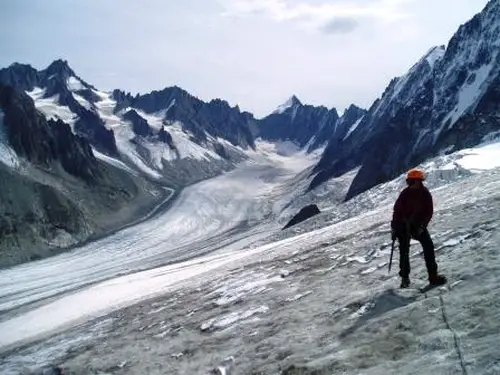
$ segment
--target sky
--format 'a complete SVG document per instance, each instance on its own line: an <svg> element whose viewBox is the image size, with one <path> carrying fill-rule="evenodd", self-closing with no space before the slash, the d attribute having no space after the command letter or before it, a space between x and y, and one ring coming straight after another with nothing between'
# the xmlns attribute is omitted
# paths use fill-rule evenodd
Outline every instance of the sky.
<svg viewBox="0 0 500 375"><path fill-rule="evenodd" d="M488 0L135 0L0 0L0 66L5 67L14 62L28 63L38 69L44 68L57 58L66 59L78 75L101 90L123 89L135 94L177 85L205 101L219 97L262 118L294 94L305 104L322 105L342 111L352 103L367 108L381 95L391 78L402 75L433 46L446 45L458 27L484 8Z"/></svg>

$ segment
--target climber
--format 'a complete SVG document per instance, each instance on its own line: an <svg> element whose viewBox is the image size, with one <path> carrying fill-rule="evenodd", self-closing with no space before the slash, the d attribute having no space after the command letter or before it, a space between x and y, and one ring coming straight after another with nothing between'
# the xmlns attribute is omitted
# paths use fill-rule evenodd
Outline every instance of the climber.
<svg viewBox="0 0 500 375"><path fill-rule="evenodd" d="M438 267L435 258L435 252L434 245L427 228L430 221L433 215L433 199L431 194L428 189L424 185L425 175L423 171L419 169L411 169L407 174L407 186L400 194L395 203L394 207L393 218L391 222L392 236L393 241L397 239L399 243L400 255L400 264L401 288L408 288L410 284L410 261L409 257L410 241L412 238L420 242L423 248L425 261L428 274L429 284L435 286L441 285L446 283L446 278L438 273Z"/></svg>

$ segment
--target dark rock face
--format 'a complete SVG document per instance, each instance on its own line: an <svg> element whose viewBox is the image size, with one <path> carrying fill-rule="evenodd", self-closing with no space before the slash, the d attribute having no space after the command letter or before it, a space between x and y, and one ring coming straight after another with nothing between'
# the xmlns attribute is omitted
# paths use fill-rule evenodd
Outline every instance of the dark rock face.
<svg viewBox="0 0 500 375"><path fill-rule="evenodd" d="M259 121L259 135L264 139L273 141L284 140L288 140L294 142L302 148L323 128L323 137L327 137L330 129L332 130L339 117L335 109L329 110L325 107L316 107L308 105L303 105L294 95L281 109Z"/></svg>
<svg viewBox="0 0 500 375"><path fill-rule="evenodd" d="M88 181L92 181L96 179L100 176L97 161L88 142L82 137L73 134L69 126L60 120L54 121L49 119L48 125L53 131L56 136L56 148L55 152L63 167L70 174L81 178Z"/></svg>
<svg viewBox="0 0 500 375"><path fill-rule="evenodd" d="M42 185L37 185L37 191L43 212L43 218L54 227L57 228L62 229L69 233L74 234L80 230L81 226L82 214L76 214L77 211L73 203L50 186Z"/></svg>
<svg viewBox="0 0 500 375"><path fill-rule="evenodd" d="M123 118L128 121L132 122L132 129L135 134L141 136L146 137L152 135L152 131L147 121L143 118L134 110L130 110L124 114Z"/></svg>
<svg viewBox="0 0 500 375"><path fill-rule="evenodd" d="M229 159L229 156L226 149L225 149L223 145L219 144L216 144L214 148L215 152L224 159Z"/></svg>
<svg viewBox="0 0 500 375"><path fill-rule="evenodd" d="M97 162L88 143L80 137L72 133L70 127L60 120L47 122L44 116L37 111L31 98L22 92L18 91L11 87L0 84L0 105L5 115L4 122L6 126L8 139L10 144L17 154L36 164L47 166L58 160L67 172L86 181L92 181L99 177Z"/></svg>
<svg viewBox="0 0 500 375"><path fill-rule="evenodd" d="M56 97L59 104L63 106L67 106L78 118L75 127L75 131L104 153L111 155L117 155L116 143L113 132L105 127L104 123L97 113L91 109L84 108L75 98L73 93L80 95L90 103L88 104L96 103L99 99L98 95L93 91L94 87L90 85L77 76L69 66L67 62L62 60L57 60L52 63L44 70L38 71L28 65L17 64L13 64L8 68L0 70L0 83L27 91L32 91L36 86L44 89L44 98L49 98ZM68 84L69 79L79 82L78 87L71 89Z"/></svg>
<svg viewBox="0 0 500 375"><path fill-rule="evenodd" d="M167 131L166 131L164 126L159 130L158 134L158 138L161 142L169 144L173 144L173 140L171 134Z"/></svg>
<svg viewBox="0 0 500 375"><path fill-rule="evenodd" d="M306 220L320 213L320 211L316 204L312 204L307 206L306 206L300 210L298 214L297 214L287 223L283 229L284 230L290 227Z"/></svg>
<svg viewBox="0 0 500 375"><path fill-rule="evenodd" d="M117 104L114 110L115 114L116 113L125 108L126 108L130 107L134 99L134 97L130 94L118 89L114 89L112 93L112 97L115 101L116 99Z"/></svg>
<svg viewBox="0 0 500 375"><path fill-rule="evenodd" d="M0 82L11 86L19 88L26 91L32 91L36 86L40 86L40 82L41 80L38 71L29 65L24 64L14 63L8 68L0 69Z"/></svg>
<svg viewBox="0 0 500 375"><path fill-rule="evenodd" d="M5 115L4 119L4 123L7 129L7 137L11 146L19 156L23 156L30 161L39 164L47 165L56 158L55 151L54 137L49 135L49 131L44 116L36 111L32 100L27 95L16 90L11 87L0 84L0 105Z"/></svg>
<svg viewBox="0 0 500 375"><path fill-rule="evenodd" d="M350 134L350 130L359 124L359 122L365 115L367 111L354 105L351 105L340 118L332 115L328 117L328 119L321 127L310 146L309 149L311 151L326 144L337 145L344 141L345 138Z"/></svg>
<svg viewBox="0 0 500 375"><path fill-rule="evenodd" d="M75 129L76 133L84 138L102 152L114 156L118 155L118 152L113 131L106 128L103 120L94 112L87 110L82 107L79 113L79 117L75 124Z"/></svg>
<svg viewBox="0 0 500 375"><path fill-rule="evenodd" d="M307 147L309 152L325 145L329 142L340 142L345 137L351 126L355 124L367 112L359 107L351 105L341 118L335 108L329 110L324 107L317 107L309 105L304 105L294 96L283 105L276 111L258 122L258 135L264 139L272 141L287 140L294 142L300 147Z"/></svg>
<svg viewBox="0 0 500 375"><path fill-rule="evenodd" d="M311 189L332 177L336 177L360 165L360 169L347 194L348 199L380 183L388 181L410 168L443 151L450 152L477 145L484 139L500 130L498 101L500 78L500 1L491 1L482 12L460 28L451 40L447 48L437 46L411 68L407 75L392 81L380 99L375 102L351 136L341 143L331 141L314 171L316 175L310 186Z"/></svg>

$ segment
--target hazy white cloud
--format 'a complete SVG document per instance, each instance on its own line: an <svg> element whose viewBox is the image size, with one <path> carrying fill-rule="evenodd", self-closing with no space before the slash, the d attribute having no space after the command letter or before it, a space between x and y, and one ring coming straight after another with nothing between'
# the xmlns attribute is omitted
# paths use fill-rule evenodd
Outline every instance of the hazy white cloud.
<svg viewBox="0 0 500 375"><path fill-rule="evenodd" d="M227 16L264 16L276 21L294 21L303 26L317 28L326 33L344 33L354 30L359 22L365 19L369 19L384 22L391 22L411 17L411 13L405 10L405 5L415 2L417 0L374 0L368 1L350 0L314 2L310 0L300 0L299 2L290 0L219 0L225 10L223 14Z"/></svg>

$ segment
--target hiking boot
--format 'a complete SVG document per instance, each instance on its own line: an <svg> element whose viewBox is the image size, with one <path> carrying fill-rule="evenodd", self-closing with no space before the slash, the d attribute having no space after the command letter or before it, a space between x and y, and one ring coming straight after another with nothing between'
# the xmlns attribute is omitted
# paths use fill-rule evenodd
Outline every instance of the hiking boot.
<svg viewBox="0 0 500 375"><path fill-rule="evenodd" d="M442 275L437 274L429 277L429 284L435 286L437 286L444 285L447 281L446 277Z"/></svg>
<svg viewBox="0 0 500 375"><path fill-rule="evenodd" d="M410 285L410 279L408 277L404 277L401 279L401 283L400 288L408 288Z"/></svg>

